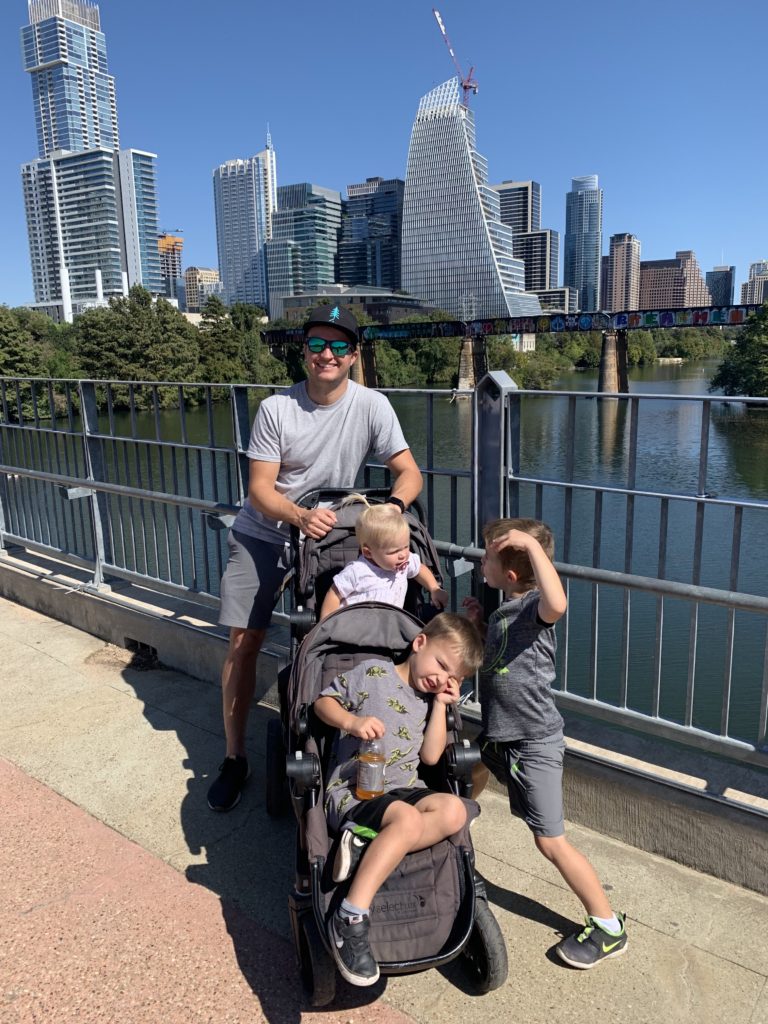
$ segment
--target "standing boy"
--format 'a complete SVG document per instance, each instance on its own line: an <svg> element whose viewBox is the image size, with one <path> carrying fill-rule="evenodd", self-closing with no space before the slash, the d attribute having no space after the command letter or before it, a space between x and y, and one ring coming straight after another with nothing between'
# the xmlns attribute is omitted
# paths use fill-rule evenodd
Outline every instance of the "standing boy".
<svg viewBox="0 0 768 1024"><path fill-rule="evenodd" d="M326 812L330 827L343 830L333 876L338 881L347 878L359 853L351 826L376 833L363 855L347 894L330 923L331 949L341 975L352 984L363 986L374 984L380 972L369 948L369 907L379 888L409 852L428 848L460 830L467 820L465 804L454 794L433 792L417 777L419 761L431 766L439 761L447 743L446 708L458 699L461 679L474 673L482 662L482 640L470 621L446 612L433 619L412 642L409 659L396 665L386 660L368 659L336 678L314 702L315 713L322 721L338 729L326 793ZM382 737L386 767L384 795L361 801L354 795L360 741Z"/></svg>
<svg viewBox="0 0 768 1024"><path fill-rule="evenodd" d="M557 869L587 910L586 926L581 932L564 938L555 949L560 958L573 967L587 970L603 960L623 954L628 946L623 914L614 914L592 864L564 838L562 775L564 750L563 723L554 701L556 639L554 625L566 611L567 598L553 564L554 542L549 526L530 519L501 519L487 524L483 530L486 552L481 564L487 585L503 590L506 600L487 623L485 659L481 675L482 733L480 739L483 766L477 774L475 796L485 786L490 771L507 786L511 811L522 817L533 833L537 848ZM482 628L482 607L475 597L464 601L469 618Z"/></svg>

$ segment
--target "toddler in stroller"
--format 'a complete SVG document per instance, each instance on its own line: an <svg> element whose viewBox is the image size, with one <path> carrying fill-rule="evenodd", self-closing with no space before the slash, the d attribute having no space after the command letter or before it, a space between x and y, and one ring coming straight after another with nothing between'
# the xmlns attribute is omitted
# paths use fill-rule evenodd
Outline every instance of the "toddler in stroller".
<svg viewBox="0 0 768 1024"><path fill-rule="evenodd" d="M503 985L508 970L504 942L475 870L469 825L480 809L469 799L473 758L469 744L455 743L458 716L453 708L462 676L473 673L482 659L482 642L467 620L444 612L425 627L408 612L373 601L344 608L323 619L306 637L291 668L285 693L287 766L292 803L298 820L296 888L290 899L291 918L303 979L315 1006L331 1001L335 990L334 962L347 981L369 986L382 974L406 973L444 964L461 955L479 992ZM362 739L375 736L384 740L387 771L384 796L365 801L355 798L356 752ZM368 845L360 844L361 833L369 837Z"/></svg>

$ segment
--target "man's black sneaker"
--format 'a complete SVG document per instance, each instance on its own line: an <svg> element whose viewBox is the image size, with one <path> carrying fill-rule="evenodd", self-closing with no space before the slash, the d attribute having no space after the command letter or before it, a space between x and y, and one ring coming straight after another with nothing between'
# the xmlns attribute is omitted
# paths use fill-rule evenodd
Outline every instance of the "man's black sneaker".
<svg viewBox="0 0 768 1024"><path fill-rule="evenodd" d="M331 950L339 971L346 980L355 986L370 986L378 980L380 975L379 968L371 953L368 938L370 919L366 914L359 921L347 918L337 911L332 918L330 928Z"/></svg>
<svg viewBox="0 0 768 1024"><path fill-rule="evenodd" d="M342 832L334 861L332 877L334 882L342 882L349 878L354 873L361 858L371 840L376 837L376 832L368 828L353 825Z"/></svg>
<svg viewBox="0 0 768 1024"><path fill-rule="evenodd" d="M219 775L208 790L208 804L211 809L217 811L228 811L235 807L241 797L242 789L250 773L247 759L243 756L226 757L219 767Z"/></svg>
<svg viewBox="0 0 768 1024"><path fill-rule="evenodd" d="M587 917L585 927L580 933L569 936L561 941L555 948L558 956L572 967L580 969L589 969L604 960L622 955L626 951L628 943L625 924L625 915L618 912L617 917L620 923L620 932L611 933L600 926L593 917Z"/></svg>

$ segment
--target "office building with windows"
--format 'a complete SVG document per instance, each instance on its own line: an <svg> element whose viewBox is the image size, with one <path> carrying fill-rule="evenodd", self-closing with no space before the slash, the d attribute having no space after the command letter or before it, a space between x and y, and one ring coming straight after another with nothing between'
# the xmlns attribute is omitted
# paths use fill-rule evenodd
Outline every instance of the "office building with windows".
<svg viewBox="0 0 768 1024"><path fill-rule="evenodd" d="M748 281L741 285L741 303L746 304L761 304L768 301L768 260L762 260L750 264Z"/></svg>
<svg viewBox="0 0 768 1024"><path fill-rule="evenodd" d="M266 247L269 300L271 305L274 296L286 296L315 291L320 285L336 283L339 235L341 223L341 194L337 191L309 183L301 183L277 188L277 210L273 218L272 237Z"/></svg>
<svg viewBox="0 0 768 1024"><path fill-rule="evenodd" d="M580 310L597 312L600 308L600 280L602 237L603 192L599 187L597 174L573 178L571 191L566 194L566 224L564 244L564 268L563 281L564 285L578 290Z"/></svg>
<svg viewBox="0 0 768 1024"><path fill-rule="evenodd" d="M403 206L402 263L402 287L408 292L462 320L523 315L540 312L538 297L525 291L524 264L513 255L512 230L501 221L499 194L489 185L486 160L476 149L474 113L462 102L459 78L450 79L421 98L411 135Z"/></svg>
<svg viewBox="0 0 768 1024"><path fill-rule="evenodd" d="M222 295L223 287L218 270L211 268L189 267L184 273L185 311L192 313L199 313L202 306L209 295L214 294Z"/></svg>
<svg viewBox="0 0 768 1024"><path fill-rule="evenodd" d="M365 285L397 291L401 286L401 236L403 199L405 182L400 179L385 180L379 177L367 178L364 183L348 185L347 198L342 205L341 231L338 248L338 281L348 286Z"/></svg>
<svg viewBox="0 0 768 1024"><path fill-rule="evenodd" d="M606 270L601 296L602 310L610 312L636 310L640 308L639 300L640 292L640 267L641 243L633 234L621 233L610 236L609 255L604 257Z"/></svg>
<svg viewBox="0 0 768 1024"><path fill-rule="evenodd" d="M130 285L141 284L155 294L163 291L157 242L158 229L155 155L134 149L120 151L114 80L108 73L105 38L100 27L99 6L87 0L27 0L30 24L21 30L24 68L31 76L39 155L37 159L22 166L22 180L36 303L63 321L71 321L76 312L106 302L110 296L126 294Z"/></svg>
<svg viewBox="0 0 768 1024"><path fill-rule="evenodd" d="M707 287L710 292L712 304L716 306L732 306L734 302L735 282L735 276L736 270L735 266L718 266L707 272L705 278Z"/></svg>
<svg viewBox="0 0 768 1024"><path fill-rule="evenodd" d="M230 305L239 302L266 307L268 298L266 275L265 246L272 235L272 224L277 201L276 162L274 150L268 137L266 148L252 158L229 160L213 171L214 199L219 267L224 288L224 301Z"/></svg>
<svg viewBox="0 0 768 1024"><path fill-rule="evenodd" d="M578 293L574 290L567 287L555 287L537 292L544 313L575 313L578 309Z"/></svg>
<svg viewBox="0 0 768 1024"><path fill-rule="evenodd" d="M650 310L698 307L711 305L711 296L697 262L695 255L692 251L678 251L674 259L644 261L640 262L640 281L639 308Z"/></svg>
<svg viewBox="0 0 768 1024"><path fill-rule="evenodd" d="M515 234L513 238L513 250L515 257L524 262L526 291L535 293L557 287L559 259L559 233L550 229Z"/></svg>
<svg viewBox="0 0 768 1024"><path fill-rule="evenodd" d="M538 231L541 225L541 185L534 181L507 181L492 187L498 192L500 201L500 215L502 222L511 228L514 234L528 233Z"/></svg>

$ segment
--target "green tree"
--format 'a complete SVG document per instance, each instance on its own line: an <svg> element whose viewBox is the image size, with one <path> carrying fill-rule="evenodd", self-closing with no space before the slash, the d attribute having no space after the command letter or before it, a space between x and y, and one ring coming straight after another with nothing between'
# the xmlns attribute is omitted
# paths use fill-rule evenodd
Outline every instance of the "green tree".
<svg viewBox="0 0 768 1024"><path fill-rule="evenodd" d="M199 328L200 360L199 365L199 379L205 382L228 384L247 381L247 373L243 356L243 338L235 326L226 307L218 296L212 295L208 299L202 309L202 318Z"/></svg>
<svg viewBox="0 0 768 1024"><path fill-rule="evenodd" d="M720 390L726 395L738 395L754 397L768 397L768 303L765 303L759 310L751 315L732 348L725 357L711 381L709 387L710 392Z"/></svg>
<svg viewBox="0 0 768 1024"><path fill-rule="evenodd" d="M46 376L44 357L42 347L11 309L5 306L0 306L0 376L17 378ZM26 419L33 415L35 407L32 400L32 385L18 381L7 388L6 395L11 417L17 419L21 408L21 416ZM37 405L38 414L47 416L47 400L44 393L39 392L40 401Z"/></svg>

